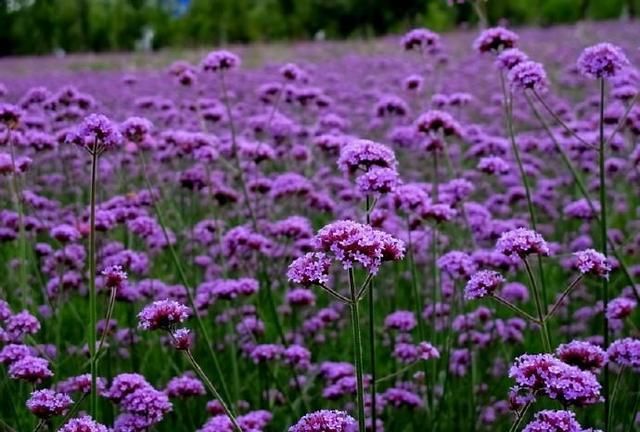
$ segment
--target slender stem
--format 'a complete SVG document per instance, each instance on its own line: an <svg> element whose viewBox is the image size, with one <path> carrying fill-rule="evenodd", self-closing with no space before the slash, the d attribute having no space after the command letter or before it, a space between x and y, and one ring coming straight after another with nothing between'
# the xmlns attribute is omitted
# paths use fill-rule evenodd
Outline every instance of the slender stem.
<svg viewBox="0 0 640 432"><path fill-rule="evenodd" d="M319 286L335 298L347 304L352 304L352 299L349 298L344 296L331 288L323 284L319 284L318 286Z"/></svg>
<svg viewBox="0 0 640 432"><path fill-rule="evenodd" d="M97 419L98 409L97 368L96 348L97 330L97 312L96 289L95 278L96 280L96 247L95 230L96 208L96 199L98 175L97 169L98 167L99 153L96 145L92 151L91 174L90 205L89 249L89 314L90 318L89 327L89 342L91 383L90 406L90 411L93 418Z"/></svg>
<svg viewBox="0 0 640 432"><path fill-rule="evenodd" d="M217 355L214 350L211 338L204 323L197 310L192 287L181 264L178 256L169 237L163 215L153 196L153 189L149 180L146 165L146 160L142 151L140 153L140 159L143 172L143 178L149 193L152 197L152 206L160 224L172 260L177 270L178 276L186 291L189 304L193 310L200 331L204 339L216 372L218 376L223 394L229 400L230 394Z"/></svg>
<svg viewBox="0 0 640 432"><path fill-rule="evenodd" d="M640 390L636 392L636 396L634 404L632 409L630 412L630 416L627 428L625 428L625 432L631 432L637 415L638 408L640 405Z"/></svg>
<svg viewBox="0 0 640 432"><path fill-rule="evenodd" d="M527 412L531 406L533 402L534 401L529 401L517 415L517 419L516 420L512 425L509 430L509 432L513 432L517 431L519 427L522 423L524 419Z"/></svg>
<svg viewBox="0 0 640 432"><path fill-rule="evenodd" d="M619 120L616 126L607 139L605 145L609 145L615 136L622 128L625 124L628 117L631 112L633 107L640 97L640 93L636 93L630 102L625 111L623 115Z"/></svg>
<svg viewBox="0 0 640 432"><path fill-rule="evenodd" d="M534 299L538 316L538 321L540 322L541 330L541 334L543 342L544 347L547 352L551 352L551 345L549 336L546 324L544 320L544 316L542 306L540 300L540 295L539 290L532 271L530 266L526 258L523 258L524 265L532 287Z"/></svg>
<svg viewBox="0 0 640 432"><path fill-rule="evenodd" d="M608 254L607 245L608 247L607 222L606 178L605 163L605 144L604 127L605 83L604 78L599 78L600 90L599 142L599 189L601 213L601 242L602 252L606 258ZM609 321L606 313L609 299L608 286L608 278L602 278L602 291L603 311L603 327L604 349L607 350L609 346ZM603 384L605 421L605 429L610 431L610 420L609 379L610 378L609 369L606 364L604 368Z"/></svg>
<svg viewBox="0 0 640 432"><path fill-rule="evenodd" d="M497 295L494 295L493 298L500 303L504 305L518 314L524 318L536 324L540 325L541 323L540 321L517 306L505 299Z"/></svg>
<svg viewBox="0 0 640 432"><path fill-rule="evenodd" d="M110 293L109 301L106 315L105 319L106 323L106 327L101 336L96 352L96 356L99 356L105 342L106 336L108 332L108 328L113 312L115 304L116 294L116 287L112 287Z"/></svg>
<svg viewBox="0 0 640 432"><path fill-rule="evenodd" d="M544 318L545 321L549 319L562 304L564 300L573 290L582 279L584 275L579 275L574 279L564 291L549 311Z"/></svg>
<svg viewBox="0 0 640 432"><path fill-rule="evenodd" d="M387 381L404 373L410 370L416 365L420 362L414 362L390 374L377 379L376 381L377 383L381 383Z"/></svg>
<svg viewBox="0 0 640 432"><path fill-rule="evenodd" d="M571 135L575 138L582 144L588 147L593 147L593 145L587 142L581 137L564 122L549 106L540 95L538 92L534 91L534 94L537 99L551 116L552 116L557 123L561 126Z"/></svg>
<svg viewBox="0 0 640 432"><path fill-rule="evenodd" d="M513 151L525 191L526 200L532 229L537 231L537 223L529 181L523 165L518 146L516 141L513 120L513 98L509 96L505 83L503 71L500 71L501 84L505 106L505 113L508 133L512 150ZM541 295L542 301L546 308L547 301L545 277L540 255L538 255L538 268L542 290ZM539 297L536 301L540 301Z"/></svg>
<svg viewBox="0 0 640 432"><path fill-rule="evenodd" d="M370 393L371 397L370 409L371 411L371 428L372 432L376 432L377 430L376 384L377 375L376 370L376 351L375 344L374 293L373 281L371 278L372 273L368 273L367 280L363 284L364 290L369 284L368 295L369 333L370 363L371 383ZM370 197L367 193L366 198L366 222L368 226L370 223L370 210L371 206ZM360 297L359 292L357 297Z"/></svg>
<svg viewBox="0 0 640 432"><path fill-rule="evenodd" d="M193 356L190 350L185 350L185 353L191 364L194 369L200 378L205 384L211 393L219 402L223 410L231 422L235 430L242 432L242 429L238 423L237 420L229 408L226 403L212 383L202 369Z"/></svg>
<svg viewBox="0 0 640 432"><path fill-rule="evenodd" d="M29 296L28 290L27 271L27 255L26 251L27 247L24 217L24 208L22 204L22 194L18 179L18 169L16 163L16 159L15 148L11 139L11 129L7 129L6 140L9 144L12 167L12 171L10 183L11 193L15 209L18 215L19 243L19 267L20 289L22 304L24 308L26 308Z"/></svg>
<svg viewBox="0 0 640 432"><path fill-rule="evenodd" d="M229 123L232 143L232 149L231 149L236 167L244 200L255 231L257 228L257 220L251 204L244 176L244 172L241 166L239 155L237 149L237 135L233 116L228 96L228 94L224 77L224 73L220 72L220 81L222 93L222 97Z"/></svg>
<svg viewBox="0 0 640 432"><path fill-rule="evenodd" d="M618 373L612 390L610 399L611 411L611 415L612 419L614 415L613 411L615 410L615 403L616 397L618 393L619 386L622 380L625 371L625 367L622 367ZM609 419L609 424L611 421L611 419Z"/></svg>
<svg viewBox="0 0 640 432"><path fill-rule="evenodd" d="M33 432L38 432L46 423L46 421L42 419L40 420L39 420L36 426L33 430Z"/></svg>
<svg viewBox="0 0 640 432"><path fill-rule="evenodd" d="M357 392L358 419L359 427L359 432L365 432L365 418L363 372L362 344L361 339L358 304L353 269L349 269L349 286L352 303L350 304L352 327L352 332L356 370Z"/></svg>
<svg viewBox="0 0 640 432"><path fill-rule="evenodd" d="M581 194L588 204L591 210L596 216L596 221L599 225L603 224L597 212L595 206L589 195L586 187L581 177L572 163L565 150L555 137L549 126L536 108L528 94L525 94L526 99L536 118L541 124L559 152L565 164L571 173L575 183ZM617 249L615 244L609 236L607 239L610 249L620 263L620 267L624 274L637 300L640 301L640 288L637 287L635 281L628 268L621 253Z"/></svg>

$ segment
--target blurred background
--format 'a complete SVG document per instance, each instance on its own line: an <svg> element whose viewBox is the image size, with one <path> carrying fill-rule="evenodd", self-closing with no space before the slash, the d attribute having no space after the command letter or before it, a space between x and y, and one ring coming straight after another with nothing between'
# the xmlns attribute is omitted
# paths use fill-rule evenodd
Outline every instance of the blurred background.
<svg viewBox="0 0 640 432"><path fill-rule="evenodd" d="M364 38L393 33L401 33L414 26L425 26L440 31L474 24L475 15L471 6L465 3L451 7L446 0L0 0L0 56L78 52L129 51L133 50L146 51L169 47L193 47L237 43L322 39ZM507 16L511 24L549 25L591 19L598 20L634 17L640 9L640 0L488 0L486 4L489 22L493 24Z"/></svg>

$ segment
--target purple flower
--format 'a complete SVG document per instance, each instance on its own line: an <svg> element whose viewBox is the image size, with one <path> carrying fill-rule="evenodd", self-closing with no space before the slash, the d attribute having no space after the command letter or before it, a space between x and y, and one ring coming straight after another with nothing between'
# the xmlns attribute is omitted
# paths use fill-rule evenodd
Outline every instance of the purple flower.
<svg viewBox="0 0 640 432"><path fill-rule="evenodd" d="M584 430L576 420L574 412L555 410L544 410L535 414L534 420L527 424L523 430L523 432L584 432Z"/></svg>
<svg viewBox="0 0 640 432"><path fill-rule="evenodd" d="M401 43L405 50L412 50L417 48L423 51L432 53L440 50L441 46L440 36L436 33L424 28L418 28L410 31L403 36L401 40Z"/></svg>
<svg viewBox="0 0 640 432"><path fill-rule="evenodd" d="M597 374L604 366L607 360L607 356L606 352L596 345L582 341L575 340L569 343L560 345L555 352L558 358L567 364L575 366L583 370L589 371Z"/></svg>
<svg viewBox="0 0 640 432"><path fill-rule="evenodd" d="M160 422L166 414L172 410L172 405L166 394L157 390L152 387L147 385L139 388L133 392L125 396L120 403L121 409L126 412L132 414L145 418L148 426Z"/></svg>
<svg viewBox="0 0 640 432"><path fill-rule="evenodd" d="M333 410L320 410L305 415L294 425L289 428L289 432L355 432L357 429L357 424L355 420L345 412Z"/></svg>
<svg viewBox="0 0 640 432"><path fill-rule="evenodd" d="M496 53L506 49L514 48L519 38L518 35L502 27L495 27L483 31L475 40L473 44L473 48L480 53L492 52Z"/></svg>
<svg viewBox="0 0 640 432"><path fill-rule="evenodd" d="M503 233L498 240L496 246L497 251L507 256L516 255L523 258L530 254L539 254L543 256L550 256L549 248L546 242L541 235L532 230L524 228L517 228Z"/></svg>
<svg viewBox="0 0 640 432"><path fill-rule="evenodd" d="M202 382L197 378L188 373L181 376L175 377L168 382L164 392L170 397L178 397L183 398L195 396L201 396L206 394L205 388Z"/></svg>
<svg viewBox="0 0 640 432"><path fill-rule="evenodd" d="M185 321L191 313L190 309L182 304L172 300L165 299L158 301L146 306L138 315L139 323L139 327L146 330L167 329Z"/></svg>
<svg viewBox="0 0 640 432"><path fill-rule="evenodd" d="M303 346L299 345L291 345L284 350L282 354L283 360L285 363L294 367L299 370L304 370L308 369L311 363L311 353L308 349Z"/></svg>
<svg viewBox="0 0 640 432"><path fill-rule="evenodd" d="M399 176L397 171L392 168L372 168L358 177L356 181L358 188L358 190L364 194L373 193L384 194L394 192L399 181Z"/></svg>
<svg viewBox="0 0 640 432"><path fill-rule="evenodd" d="M477 269L477 268L473 260L467 253L459 251L451 251L441 256L437 261L438 267L454 279L467 278L473 274Z"/></svg>
<svg viewBox="0 0 640 432"><path fill-rule="evenodd" d="M590 273L601 277L608 278L609 273L611 270L611 265L607 258L602 254L592 249L588 249L573 253L577 260L576 265L581 274L585 274Z"/></svg>
<svg viewBox="0 0 640 432"><path fill-rule="evenodd" d="M415 122L415 128L417 132L428 135L432 137L441 132L444 136L456 136L461 137L463 134L461 125L448 113L440 110L430 110L420 115Z"/></svg>
<svg viewBox="0 0 640 432"><path fill-rule="evenodd" d="M19 379L27 381L31 383L38 383L53 376L53 372L49 368L49 363L47 360L37 357L27 356L9 365L9 376L13 379Z"/></svg>
<svg viewBox="0 0 640 432"><path fill-rule="evenodd" d="M622 297L618 297L610 301L607 306L606 315L609 320L622 320L630 316L633 312L637 305L636 301L630 298Z"/></svg>
<svg viewBox="0 0 640 432"><path fill-rule="evenodd" d="M518 282L512 282L504 285L500 292L500 296L506 300L513 303L518 302L524 302L528 300L529 296L528 290L526 286Z"/></svg>
<svg viewBox="0 0 640 432"><path fill-rule="evenodd" d="M40 324L37 318L32 315L28 311L24 310L9 317L5 322L4 329L14 340L16 340L27 334L36 334L40 329Z"/></svg>
<svg viewBox="0 0 640 432"><path fill-rule="evenodd" d="M0 123L11 129L15 128L19 123L24 114L22 110L17 106L5 103L0 103Z"/></svg>
<svg viewBox="0 0 640 432"><path fill-rule="evenodd" d="M404 332L409 332L414 329L417 325L417 321L414 313L410 311L399 310L390 314L385 318L384 323L385 328L390 329L396 330Z"/></svg>
<svg viewBox="0 0 640 432"><path fill-rule="evenodd" d="M206 72L222 72L239 67L241 62L239 57L228 51L224 50L212 51L202 60L201 67Z"/></svg>
<svg viewBox="0 0 640 432"><path fill-rule="evenodd" d="M4 364L9 365L13 363L26 357L31 355L31 350L28 346L20 344L8 344L3 347L0 351L0 363Z"/></svg>
<svg viewBox="0 0 640 432"><path fill-rule="evenodd" d="M188 350L192 348L194 342L193 337L191 330L185 328L181 328L172 332L172 343L174 347L178 350Z"/></svg>
<svg viewBox="0 0 640 432"><path fill-rule="evenodd" d="M403 242L384 232L362 224L347 220L340 220L327 225L320 230L315 238L315 242L322 250L333 253L338 260L342 262L345 269L352 268L355 263L359 263L371 273L377 273L382 262L398 260L404 258L405 247Z"/></svg>
<svg viewBox="0 0 640 432"><path fill-rule="evenodd" d="M32 392L30 397L26 403L27 408L36 416L40 418L47 419L51 417L65 414L69 407L73 404L73 400L68 395L63 393L59 393L49 389L45 389Z"/></svg>
<svg viewBox="0 0 640 432"><path fill-rule="evenodd" d="M91 153L95 152L100 153L104 151L114 149L120 146L122 142L122 137L116 125L104 115L100 114L89 114L83 121L74 131L67 136L66 141L77 145L86 149Z"/></svg>
<svg viewBox="0 0 640 432"><path fill-rule="evenodd" d="M607 353L609 361L622 367L627 367L632 369L637 372L640 371L640 339L629 338L625 338L614 341L608 348Z"/></svg>
<svg viewBox="0 0 640 432"><path fill-rule="evenodd" d="M417 394L405 389L399 388L388 388L384 393L384 398L386 402L390 405L398 408L400 407L417 408L422 407L423 403L422 398Z"/></svg>
<svg viewBox="0 0 640 432"><path fill-rule="evenodd" d="M114 378L110 387L105 393L105 396L114 401L119 402L126 396L131 393L140 388L150 386L146 379L142 375L135 373L123 373L118 375Z"/></svg>
<svg viewBox="0 0 640 432"><path fill-rule="evenodd" d="M123 283L127 280L127 273L123 271L121 266L117 265L113 265L106 268L100 273L105 279L105 288L121 288Z"/></svg>
<svg viewBox="0 0 640 432"><path fill-rule="evenodd" d="M505 281L504 277L498 272L490 270L481 270L471 276L465 287L464 296L466 300L479 299L488 296L493 295L495 292Z"/></svg>
<svg viewBox="0 0 640 432"><path fill-rule="evenodd" d="M394 152L387 146L372 141L361 139L355 139L342 148L337 163L341 171L348 173L353 173L359 170L366 171L373 167L388 168L396 168L397 164Z"/></svg>
<svg viewBox="0 0 640 432"><path fill-rule="evenodd" d="M511 170L510 164L505 161L505 160L498 156L489 156L481 158L477 166L478 170L485 173L490 175L499 174L506 174Z"/></svg>
<svg viewBox="0 0 640 432"><path fill-rule="evenodd" d="M499 70L508 71L516 66L521 63L529 60L528 56L523 52L516 48L513 48L502 51L497 57L495 63L496 66Z"/></svg>
<svg viewBox="0 0 640 432"><path fill-rule="evenodd" d="M291 263L287 272L287 276L289 280L302 285L307 286L315 284L327 284L329 277L329 269L331 265L331 261L323 252L309 252Z"/></svg>
<svg viewBox="0 0 640 432"><path fill-rule="evenodd" d="M601 401L600 391L601 387L593 373L581 370L577 367L569 365L549 354L541 354L537 355L525 354L516 359L509 372L509 377L514 378L518 387L529 389L532 393L541 392L551 398L558 400L564 404L573 404L579 406L594 404Z"/></svg>
<svg viewBox="0 0 640 432"><path fill-rule="evenodd" d="M607 78L613 78L620 74L621 71L629 65L628 59L620 48L609 43L600 43L593 46L586 48L581 54L577 62L578 69L583 76L594 79Z"/></svg>
<svg viewBox="0 0 640 432"><path fill-rule="evenodd" d="M428 342L422 341L417 346L419 359L424 360L430 360L436 358L440 358L440 351Z"/></svg>
<svg viewBox="0 0 640 432"><path fill-rule="evenodd" d="M250 353L250 357L255 364L263 363L274 360L279 359L283 351L283 347L281 345L271 344L261 344L255 346Z"/></svg>
<svg viewBox="0 0 640 432"><path fill-rule="evenodd" d="M129 117L121 124L120 129L125 138L132 142L137 143L141 143L147 138L151 131L152 127L152 123L148 119L139 117Z"/></svg>
<svg viewBox="0 0 640 432"><path fill-rule="evenodd" d="M512 68L509 72L507 77L511 88L514 91L532 90L539 93L543 93L547 90L549 85L546 73L542 64L531 61L523 61Z"/></svg>
<svg viewBox="0 0 640 432"><path fill-rule="evenodd" d="M64 425L60 428L58 432L108 432L108 428L105 426L95 421L89 416L82 416L84 417L75 418L70 420Z"/></svg>

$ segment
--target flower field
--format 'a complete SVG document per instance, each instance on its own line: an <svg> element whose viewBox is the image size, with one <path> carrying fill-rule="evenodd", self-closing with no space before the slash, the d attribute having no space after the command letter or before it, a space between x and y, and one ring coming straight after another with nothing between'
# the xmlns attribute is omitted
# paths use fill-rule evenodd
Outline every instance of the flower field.
<svg viewBox="0 0 640 432"><path fill-rule="evenodd" d="M184 53L187 60L175 60L169 55L0 59L0 427L2 431L122 432L181 431L220 432L492 431L563 432L640 430L640 283L640 69L640 24L622 21L544 28L494 28L438 34L424 28L370 42L321 42Z"/></svg>

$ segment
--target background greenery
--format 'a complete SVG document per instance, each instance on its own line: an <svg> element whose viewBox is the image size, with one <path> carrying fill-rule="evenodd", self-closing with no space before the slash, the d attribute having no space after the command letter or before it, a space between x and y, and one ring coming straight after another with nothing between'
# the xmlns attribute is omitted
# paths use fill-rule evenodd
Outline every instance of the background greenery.
<svg viewBox="0 0 640 432"><path fill-rule="evenodd" d="M69 52L131 50L147 26L155 32L154 47L175 46L185 47L237 42L309 39L322 30L330 38L365 37L395 32L402 32L411 26L424 25L437 30L445 30L475 19L471 6L466 4L449 7L445 0L132 0L0 0L0 55L31 54L47 53L59 49ZM509 17L510 22L517 24L529 23L543 25L587 19L610 19L626 15L635 16L640 9L640 0L488 0L487 5L490 23L495 23L502 17Z"/></svg>

